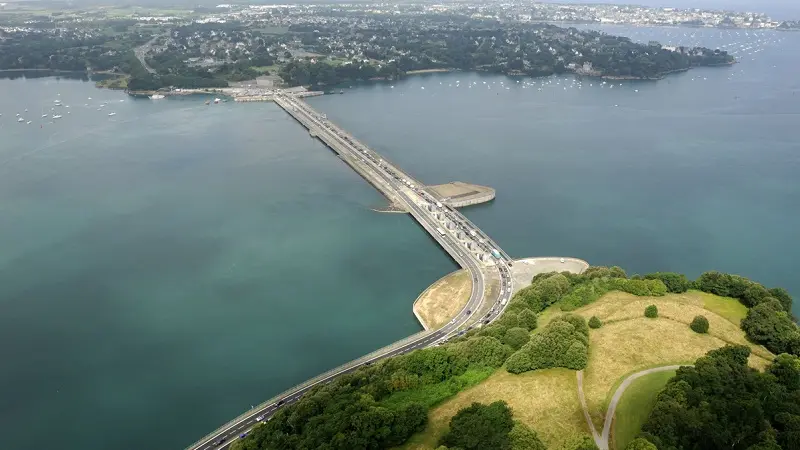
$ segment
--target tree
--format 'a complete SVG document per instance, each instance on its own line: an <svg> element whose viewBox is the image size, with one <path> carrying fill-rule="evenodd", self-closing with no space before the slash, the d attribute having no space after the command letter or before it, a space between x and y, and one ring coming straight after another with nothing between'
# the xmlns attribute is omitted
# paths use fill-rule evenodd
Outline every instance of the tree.
<svg viewBox="0 0 800 450"><path fill-rule="evenodd" d="M509 433L510 445L511 450L546 450L546 446L540 440L536 432L524 424L516 420L512 429Z"/></svg>
<svg viewBox="0 0 800 450"><path fill-rule="evenodd" d="M582 370L588 365L588 350L585 344L581 342L575 341L570 346L564 356L562 366L574 370Z"/></svg>
<svg viewBox="0 0 800 450"><path fill-rule="evenodd" d="M517 350L520 348L530 340L530 334L527 329L518 327L514 328L511 328L506 331L503 341L503 343L511 347L512 349Z"/></svg>
<svg viewBox="0 0 800 450"><path fill-rule="evenodd" d="M650 305L645 308L644 316L648 318L657 318L658 316L658 310L656 306L657 305Z"/></svg>
<svg viewBox="0 0 800 450"><path fill-rule="evenodd" d="M588 322L588 326L593 329L597 329L601 327L602 323L600 319L596 316L592 316Z"/></svg>
<svg viewBox="0 0 800 450"><path fill-rule="evenodd" d="M797 325L791 319L778 300L771 299L749 309L745 318L741 323L741 327L745 332L749 339L756 343L761 344L774 353L797 353L798 349L796 344L800 335Z"/></svg>
<svg viewBox="0 0 800 450"><path fill-rule="evenodd" d="M448 433L441 439L440 444L452 448L456 447L465 450L487 450L491 449L508 450L512 447L509 434L514 425L511 412L507 405L504 401L498 401L487 405L475 403L468 407L462 409L451 419Z"/></svg>
<svg viewBox="0 0 800 450"><path fill-rule="evenodd" d="M628 444L625 448L625 450L658 450L656 446L647 440L643 438L636 438Z"/></svg>
<svg viewBox="0 0 800 450"><path fill-rule="evenodd" d="M537 316L534 312L527 308L526 308L519 312L518 317L520 327L524 327L531 332L537 328Z"/></svg>
<svg viewBox="0 0 800 450"><path fill-rule="evenodd" d="M773 288L768 290L769 296L778 300L782 305L784 310L788 312L792 312L792 305L793 301L792 298L786 290L782 288Z"/></svg>
<svg viewBox="0 0 800 450"><path fill-rule="evenodd" d="M694 317L693 321L691 322L690 327L692 330L698 333L703 334L707 333L709 328L709 322L703 315L699 315Z"/></svg>

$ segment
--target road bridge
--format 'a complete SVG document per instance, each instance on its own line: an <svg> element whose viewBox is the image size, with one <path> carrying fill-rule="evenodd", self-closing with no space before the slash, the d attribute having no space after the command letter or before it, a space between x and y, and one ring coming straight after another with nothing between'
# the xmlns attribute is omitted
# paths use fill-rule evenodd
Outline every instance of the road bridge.
<svg viewBox="0 0 800 450"><path fill-rule="evenodd" d="M326 144L346 163L377 189L393 203L405 209L460 266L471 274L472 292L468 302L456 318L439 329L422 332L339 367L290 389L250 410L206 436L186 450L214 450L225 449L242 434L247 432L260 421L267 420L280 408L296 401L316 385L328 382L338 376L375 361L437 344L476 326L491 322L503 312L513 291L513 279L509 268L513 262L507 254L481 230L454 208L437 201L426 186L340 128L292 93L279 92L274 95L274 101L308 130L311 135ZM499 280L499 289L489 289L487 283Z"/></svg>

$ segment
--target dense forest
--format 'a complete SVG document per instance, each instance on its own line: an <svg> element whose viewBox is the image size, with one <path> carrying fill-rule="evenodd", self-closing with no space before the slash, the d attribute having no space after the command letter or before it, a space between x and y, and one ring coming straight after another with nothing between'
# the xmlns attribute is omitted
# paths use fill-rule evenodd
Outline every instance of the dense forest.
<svg viewBox="0 0 800 450"><path fill-rule="evenodd" d="M779 356L764 375L744 366L749 349L733 347L715 351L692 368L682 369L662 394L641 439L633 442L631 449L690 449L797 449L800 442L800 399L797 388L800 383L799 348L793 346L800 333L790 314L792 299L784 289L770 289L743 277L709 271L693 282L680 274L665 272L629 277L618 267L591 267L579 275L566 272L540 274L513 297L504 314L492 324L471 331L440 346L419 350L365 366L317 387L233 444L232 450L349 449L381 449L400 445L426 426L428 409L480 382L502 366L511 374L554 367L583 369L587 363L589 329L601 326L576 315L563 314L538 330L538 314L554 304L566 313L590 304L612 290L639 296L660 296L694 289L731 297L751 308L741 326L750 339L773 347L773 351L790 353ZM465 449L543 450L535 431L516 425L502 403L467 407L451 419L451 430L463 430L457 434L447 434L440 443L444 448ZM591 437L582 436L559 450L595 450Z"/></svg>
<svg viewBox="0 0 800 450"><path fill-rule="evenodd" d="M747 365L750 348L743 346L728 346L714 351L696 361L694 366L682 367L659 395L655 406L643 428L642 437L661 450L684 449L772 450L792 450L800 448L800 363L798 358L785 354L779 355L763 374Z"/></svg>

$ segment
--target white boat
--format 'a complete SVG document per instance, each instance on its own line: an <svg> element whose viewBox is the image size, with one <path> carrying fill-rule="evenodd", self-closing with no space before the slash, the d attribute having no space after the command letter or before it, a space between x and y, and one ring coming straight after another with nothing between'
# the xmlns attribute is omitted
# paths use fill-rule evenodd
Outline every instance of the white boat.
<svg viewBox="0 0 800 450"><path fill-rule="evenodd" d="M31 124L31 121L27 121L26 124Z"/></svg>
<svg viewBox="0 0 800 450"><path fill-rule="evenodd" d="M150 99L154 100L163 99L165 98L165 96L161 94L152 94L154 95L150 96Z"/></svg>
<svg viewBox="0 0 800 450"><path fill-rule="evenodd" d="M58 119L62 117L62 115L53 115L52 118L54 119Z"/></svg>
<svg viewBox="0 0 800 450"><path fill-rule="evenodd" d="M20 118L17 119L17 122L23 122L24 120L24 119L20 117Z"/></svg>
<svg viewBox="0 0 800 450"><path fill-rule="evenodd" d="M117 114L114 112L112 112L107 115L109 116L114 116Z"/></svg>
<svg viewBox="0 0 800 450"><path fill-rule="evenodd" d="M48 117L48 114L42 114L42 116L40 117L44 118Z"/></svg>
<svg viewBox="0 0 800 450"><path fill-rule="evenodd" d="M215 98L214 101L215 104L217 104L222 100L219 98Z"/></svg>

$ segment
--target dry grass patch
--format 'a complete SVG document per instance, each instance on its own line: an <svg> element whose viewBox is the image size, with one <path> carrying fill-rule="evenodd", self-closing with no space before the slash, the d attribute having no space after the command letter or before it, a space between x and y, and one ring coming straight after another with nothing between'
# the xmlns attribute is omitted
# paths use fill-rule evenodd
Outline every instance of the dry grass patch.
<svg viewBox="0 0 800 450"><path fill-rule="evenodd" d="M738 317L740 313L739 306L731 305L741 305L737 300L720 297L696 291L691 291L683 294L671 294L661 297L638 297L630 294L619 292L613 292L606 295L593 304L575 311L587 319L594 315L598 317L605 323L642 318L645 307L654 303L658 309L660 319L667 319L679 322L688 326L696 315L704 315L710 323L709 334L727 344L737 344L750 346L753 354L770 361L775 356L763 347L749 342L740 328ZM731 319L717 313L718 308L725 312ZM714 310L706 307L713 304ZM746 306L744 311L746 315Z"/></svg>
<svg viewBox="0 0 800 450"><path fill-rule="evenodd" d="M640 317L638 318L605 324L602 328L592 331L590 335L590 346L589 363L585 372L584 387L588 408L594 422L598 427L602 425L609 398L613 393L613 389L625 375L647 368L672 364L690 364L711 350L724 346L727 342L711 334L699 334L694 332L684 323L664 318L652 319ZM753 354L749 360L752 366L762 369L769 361Z"/></svg>
<svg viewBox="0 0 800 450"><path fill-rule="evenodd" d="M487 404L497 400L505 400L513 411L514 418L532 427L548 448L557 448L573 435L588 432L578 399L575 372L567 369L548 369L514 375L500 369L484 382L463 392L430 411L428 426L424 431L414 436L402 448L409 450L426 450L435 448L438 441L446 432L450 419L461 409L475 402Z"/></svg>
<svg viewBox="0 0 800 450"><path fill-rule="evenodd" d="M415 302L413 308L428 329L437 329L453 319L463 308L467 303L472 291L472 285L469 273L461 270L450 274L440 279L423 292Z"/></svg>

